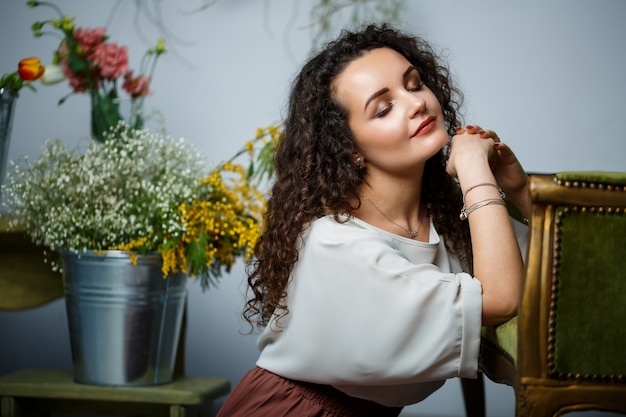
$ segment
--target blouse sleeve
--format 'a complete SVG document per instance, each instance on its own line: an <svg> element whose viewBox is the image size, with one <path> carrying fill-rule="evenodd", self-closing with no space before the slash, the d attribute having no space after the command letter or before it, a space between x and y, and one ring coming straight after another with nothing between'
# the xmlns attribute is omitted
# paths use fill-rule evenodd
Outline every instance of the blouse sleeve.
<svg viewBox="0 0 626 417"><path fill-rule="evenodd" d="M401 384L441 380L457 376L475 377L480 338L482 299L480 282L466 273L445 272L430 260L418 261L408 258L395 247L392 240L371 230L343 227L331 220L315 223L307 236L287 291L288 314L277 320L272 321L259 340L262 351L258 365L286 377L333 385L352 384ZM433 258L445 264L446 256L444 246L441 242L433 248Z"/></svg>

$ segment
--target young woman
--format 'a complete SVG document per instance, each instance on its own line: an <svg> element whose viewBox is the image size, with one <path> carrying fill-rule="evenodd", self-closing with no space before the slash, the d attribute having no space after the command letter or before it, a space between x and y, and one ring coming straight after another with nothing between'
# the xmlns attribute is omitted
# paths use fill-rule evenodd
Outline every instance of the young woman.
<svg viewBox="0 0 626 417"><path fill-rule="evenodd" d="M276 156L276 176L268 206L265 225L248 278L251 295L243 315L261 330L258 364L238 384L220 411L219 416L397 416L404 405L420 402L452 377L476 377L481 326L501 323L516 315L523 267L520 245L504 202L504 196L528 216L527 177L511 150L491 131L475 126L462 127L458 109L462 94L455 88L447 71L427 42L384 26L370 26L357 33L345 32L305 65L293 84L284 134L279 143Z"/></svg>

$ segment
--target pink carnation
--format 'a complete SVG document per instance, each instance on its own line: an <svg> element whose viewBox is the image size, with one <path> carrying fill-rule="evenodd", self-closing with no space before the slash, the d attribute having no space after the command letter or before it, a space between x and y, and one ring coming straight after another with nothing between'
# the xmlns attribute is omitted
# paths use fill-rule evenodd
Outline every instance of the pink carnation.
<svg viewBox="0 0 626 417"><path fill-rule="evenodd" d="M116 79L120 77L128 71L128 62L127 47L125 46L120 47L114 42L112 43L103 43L96 46L90 57L98 67L101 77L107 79Z"/></svg>
<svg viewBox="0 0 626 417"><path fill-rule="evenodd" d="M104 27L99 27L94 29L78 27L74 31L74 36L82 50L86 53L102 43L105 40L106 30Z"/></svg>
<svg viewBox="0 0 626 417"><path fill-rule="evenodd" d="M130 71L125 74L124 79L123 88L132 98L136 98L152 94L152 90L149 90L149 86L151 79L148 77L141 75L133 79L133 71Z"/></svg>
<svg viewBox="0 0 626 417"><path fill-rule="evenodd" d="M88 83L85 77L78 74L73 73L68 64L66 60L62 60L61 63L63 67L64 74L74 92L79 93L88 91Z"/></svg>

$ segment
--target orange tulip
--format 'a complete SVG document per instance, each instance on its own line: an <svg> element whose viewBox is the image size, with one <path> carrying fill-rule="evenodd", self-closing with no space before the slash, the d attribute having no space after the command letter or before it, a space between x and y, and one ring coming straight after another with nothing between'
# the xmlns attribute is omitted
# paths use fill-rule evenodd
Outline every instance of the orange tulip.
<svg viewBox="0 0 626 417"><path fill-rule="evenodd" d="M29 57L21 60L18 65L18 72L20 77L25 81L31 81L35 80L39 78L43 75L45 71L45 67L41 63L39 59L35 57Z"/></svg>

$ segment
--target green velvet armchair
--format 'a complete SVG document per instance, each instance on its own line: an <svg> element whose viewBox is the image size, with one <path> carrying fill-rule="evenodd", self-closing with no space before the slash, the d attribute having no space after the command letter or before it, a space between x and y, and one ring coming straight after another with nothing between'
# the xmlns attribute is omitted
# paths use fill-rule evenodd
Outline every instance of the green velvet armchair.
<svg viewBox="0 0 626 417"><path fill-rule="evenodd" d="M567 412L592 409L626 413L626 173L610 172L562 172L554 175L531 175L530 189L532 205L525 278L519 312L516 318L498 327L484 329L479 363L482 371L490 380L512 386L516 392L515 416L559 416ZM469 415L484 415L484 395L469 397L469 391L464 392ZM479 380L468 385L480 391L483 382Z"/></svg>

